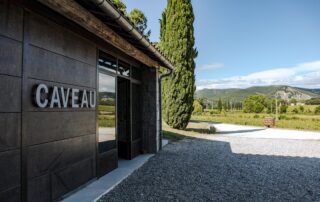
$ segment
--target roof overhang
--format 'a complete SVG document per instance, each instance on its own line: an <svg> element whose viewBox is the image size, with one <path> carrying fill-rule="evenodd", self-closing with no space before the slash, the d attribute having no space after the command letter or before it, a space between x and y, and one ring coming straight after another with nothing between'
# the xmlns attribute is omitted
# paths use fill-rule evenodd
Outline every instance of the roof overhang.
<svg viewBox="0 0 320 202"><path fill-rule="evenodd" d="M105 0L78 0L78 2L71 0L36 0L45 5L72 21L78 24L90 32L114 46L124 52L128 55L138 60L148 66L158 68L161 66L171 69L175 69L172 64L158 49L154 47L148 39L133 26L133 24L116 9L113 4ZM94 4L98 2L101 4Z"/></svg>

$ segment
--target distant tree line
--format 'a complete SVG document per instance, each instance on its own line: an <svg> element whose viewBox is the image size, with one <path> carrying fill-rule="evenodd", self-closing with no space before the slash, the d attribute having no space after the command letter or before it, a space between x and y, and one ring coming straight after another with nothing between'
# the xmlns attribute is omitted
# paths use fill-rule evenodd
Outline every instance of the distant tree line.
<svg viewBox="0 0 320 202"><path fill-rule="evenodd" d="M314 107L298 105L297 107L296 105L302 102L295 99L288 100L280 99L276 99L273 97L268 97L261 95L252 95L245 98L244 102L225 100L220 99L218 100L212 100L200 98L195 99L193 106L194 108L194 114L199 114L206 110L215 110L217 113L233 111L242 111L245 113L271 113L276 114L276 109L279 114L283 114L287 112L297 114L308 114L312 113L316 114L320 114L320 106ZM303 102L307 105L320 105L320 98L313 98ZM295 105L290 108L289 110L290 105Z"/></svg>
<svg viewBox="0 0 320 202"><path fill-rule="evenodd" d="M220 99L218 101L216 100L210 100L202 98L196 98L194 101L194 108L197 107L197 109L200 109L200 104L201 106L202 111L205 110L217 110L218 112L225 111L238 111L242 110L242 106L243 106L242 102L237 101L225 100L224 101ZM195 109L194 110L194 114L196 110L197 112L198 114L199 112L199 111Z"/></svg>
<svg viewBox="0 0 320 202"><path fill-rule="evenodd" d="M306 100L305 104L310 105L320 105L320 98L312 98L308 100Z"/></svg>
<svg viewBox="0 0 320 202"><path fill-rule="evenodd" d="M276 108L278 107L278 112L281 113L286 113L288 108L288 102L282 99L278 99L262 96L264 95L251 95L253 96L249 96L244 100L243 107L243 111L246 113L260 113L264 112L268 113L272 113L276 112Z"/></svg>

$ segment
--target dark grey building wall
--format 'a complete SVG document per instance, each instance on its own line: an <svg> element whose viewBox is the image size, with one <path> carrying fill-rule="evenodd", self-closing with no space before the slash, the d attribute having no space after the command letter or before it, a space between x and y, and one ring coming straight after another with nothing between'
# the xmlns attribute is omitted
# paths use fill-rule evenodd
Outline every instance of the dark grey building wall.
<svg viewBox="0 0 320 202"><path fill-rule="evenodd" d="M1 91L0 106L0 201L52 201L82 185L96 176L96 109L44 109L36 108L33 103L33 89L36 84L44 83L50 86L54 85L59 86L91 90L96 90L97 81L96 66L98 44L63 26L64 21L57 23L28 9L24 10L20 5L16 5L9 0L0 0L0 87ZM148 153L155 153L157 149L157 141L156 137L157 129L156 123L157 117L156 86L157 78L156 69L144 68L141 76L142 80L141 91L143 103L142 108L143 150ZM125 54L115 50L115 53L127 58ZM104 48L111 48L103 44Z"/></svg>
<svg viewBox="0 0 320 202"><path fill-rule="evenodd" d="M23 10L9 3L9 0L0 0L0 87L1 91L0 108L0 191L0 201L19 201L20 197L21 163L20 165L21 151L21 84L22 66L23 14Z"/></svg>
<svg viewBox="0 0 320 202"><path fill-rule="evenodd" d="M149 68L144 68L142 72L142 99L143 104L141 105L142 109L142 133L143 139L142 141L143 151L147 153L157 153L157 70Z"/></svg>
<svg viewBox="0 0 320 202"><path fill-rule="evenodd" d="M25 158L22 168L23 176L26 176L26 192L28 201L47 201L56 200L60 197L88 181L96 176L95 151L96 153L96 114L95 109L42 109L34 107L33 102L33 88L36 84L43 83L49 86L60 86L91 90L96 90L96 48L95 44L91 42L71 31L41 16L34 13L30 13L26 11L25 14L24 34L23 91L22 120L22 152Z"/></svg>

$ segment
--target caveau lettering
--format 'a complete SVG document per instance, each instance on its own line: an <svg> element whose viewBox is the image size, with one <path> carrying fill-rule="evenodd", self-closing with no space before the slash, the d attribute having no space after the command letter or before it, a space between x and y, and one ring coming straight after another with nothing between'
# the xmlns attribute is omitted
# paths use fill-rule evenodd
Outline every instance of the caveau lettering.
<svg viewBox="0 0 320 202"><path fill-rule="evenodd" d="M38 84L35 89L35 105L40 108L69 108L67 107L74 108L95 108L96 104L96 92L88 90L82 89L84 90L73 88L67 88L55 86L49 87L44 84Z"/></svg>

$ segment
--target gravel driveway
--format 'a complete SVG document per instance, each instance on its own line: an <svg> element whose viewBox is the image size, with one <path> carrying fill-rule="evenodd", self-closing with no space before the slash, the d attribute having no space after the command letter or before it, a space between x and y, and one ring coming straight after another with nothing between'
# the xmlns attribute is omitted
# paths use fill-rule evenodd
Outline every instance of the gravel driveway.
<svg viewBox="0 0 320 202"><path fill-rule="evenodd" d="M214 137L210 136L199 138L186 138L176 142L172 142L142 167L135 172L110 192L99 200L103 201L221 201L320 201L320 141L276 139L265 139L238 137L218 136Z"/></svg>

